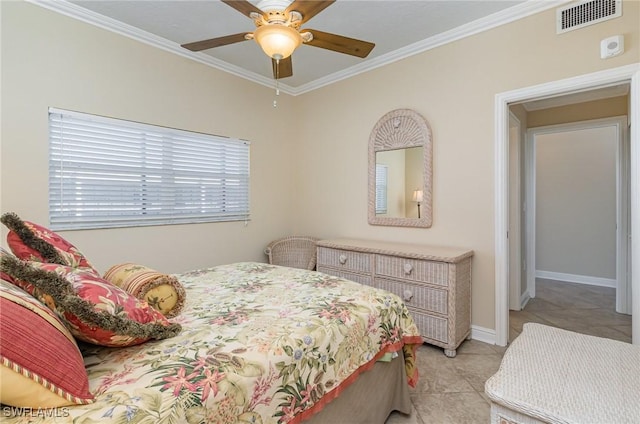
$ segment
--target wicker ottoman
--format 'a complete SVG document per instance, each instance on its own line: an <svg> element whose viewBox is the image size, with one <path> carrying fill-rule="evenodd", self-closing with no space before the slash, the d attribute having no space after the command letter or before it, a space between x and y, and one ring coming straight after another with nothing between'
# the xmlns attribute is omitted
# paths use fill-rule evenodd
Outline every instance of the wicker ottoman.
<svg viewBox="0 0 640 424"><path fill-rule="evenodd" d="M640 422L640 346L603 338L590 336L533 323L526 323L522 332L506 351L499 369L485 384L485 391L491 401L491 423L496 424L519 423L538 423L615 424Z"/></svg>

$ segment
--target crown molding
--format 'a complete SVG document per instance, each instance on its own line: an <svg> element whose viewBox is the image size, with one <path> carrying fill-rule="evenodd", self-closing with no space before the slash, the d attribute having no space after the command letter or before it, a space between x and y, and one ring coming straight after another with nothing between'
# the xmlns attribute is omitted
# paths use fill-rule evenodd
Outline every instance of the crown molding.
<svg viewBox="0 0 640 424"><path fill-rule="evenodd" d="M280 81L279 88L281 92L294 96L300 95L331 84L435 48L526 17L569 2L571 0L528 0L523 3L407 46L380 56L364 61L359 64L334 73L294 88ZM186 50L176 43L86 9L64 0L25 0L25 1L138 41L232 74L270 88L274 86L274 80L204 54Z"/></svg>
<svg viewBox="0 0 640 424"><path fill-rule="evenodd" d="M221 70L268 87L273 87L275 81L271 79L226 62L201 53L191 52L183 48L179 44L140 29L86 9L64 0L25 0L25 1L84 22L152 46ZM281 91L286 92L285 87L281 84Z"/></svg>
<svg viewBox="0 0 640 424"><path fill-rule="evenodd" d="M526 2L439 34L377 57L371 59L341 71L331 74L295 88L291 88L293 95L299 95L348 78L386 65L424 52L438 47L526 17L569 2L570 0L527 0Z"/></svg>

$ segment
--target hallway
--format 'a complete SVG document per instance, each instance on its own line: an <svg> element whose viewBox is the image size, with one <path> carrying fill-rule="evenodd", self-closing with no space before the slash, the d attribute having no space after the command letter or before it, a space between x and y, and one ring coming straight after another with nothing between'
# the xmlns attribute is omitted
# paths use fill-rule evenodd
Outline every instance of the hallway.
<svg viewBox="0 0 640 424"><path fill-rule="evenodd" d="M522 311L509 311L509 341L513 340L520 333L525 322L536 322L590 335L609 338L630 343L632 334L631 315L620 314L615 312L615 289L611 288L541 279L536 279L536 298L530 300Z"/></svg>

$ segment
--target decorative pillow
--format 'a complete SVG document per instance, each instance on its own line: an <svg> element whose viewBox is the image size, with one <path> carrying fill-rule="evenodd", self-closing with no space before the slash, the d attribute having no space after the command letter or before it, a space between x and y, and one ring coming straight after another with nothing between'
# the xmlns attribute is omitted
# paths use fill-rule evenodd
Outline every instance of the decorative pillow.
<svg viewBox="0 0 640 424"><path fill-rule="evenodd" d="M5 281L0 281L0 400L2 404L18 407L45 408L92 403L94 398L89 389L88 379L82 356L73 337L52 311L24 291Z"/></svg>
<svg viewBox="0 0 640 424"><path fill-rule="evenodd" d="M11 212L3 214L0 218L0 220L10 231L7 236L7 242L13 253L20 259L48 263L53 263L70 266L76 268L89 268L97 274L99 274L83 254L72 244L56 233L40 225L27 221L22 221L17 214Z"/></svg>
<svg viewBox="0 0 640 424"><path fill-rule="evenodd" d="M145 300L154 308L159 311L167 317L174 317L180 313L184 305L186 294L184 288L175 277L160 273L152 269L145 266L132 263L125 263L112 266L104 275L105 279L123 289L139 299Z"/></svg>
<svg viewBox="0 0 640 424"><path fill-rule="evenodd" d="M4 268L0 268L0 279L15 284L13 280L9 275L4 272ZM0 257L7 255L12 256L14 256L12 254L5 249L1 247L0 248Z"/></svg>
<svg viewBox="0 0 640 424"><path fill-rule="evenodd" d="M135 345L151 339L163 339L177 335L182 330L180 325L171 323L159 312L150 307L147 302L140 300L88 270L76 269L62 265L20 261L14 257L5 254L0 260L0 264L6 273L11 276L16 284L48 306L58 315L76 338L94 344L112 347Z"/></svg>

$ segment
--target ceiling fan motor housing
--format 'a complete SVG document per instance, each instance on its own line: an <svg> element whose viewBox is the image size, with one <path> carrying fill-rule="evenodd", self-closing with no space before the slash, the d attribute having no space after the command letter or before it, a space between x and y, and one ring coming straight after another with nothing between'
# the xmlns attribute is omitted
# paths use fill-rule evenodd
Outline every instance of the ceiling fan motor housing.
<svg viewBox="0 0 640 424"><path fill-rule="evenodd" d="M296 11L291 11L288 13L283 10L270 10L264 12L264 16L254 12L251 13L251 17L254 21L256 27L267 25L282 25L291 27L297 30L299 29L302 19L302 15Z"/></svg>
<svg viewBox="0 0 640 424"><path fill-rule="evenodd" d="M278 10L282 11L289 7L292 2L291 0L262 0L255 6L263 11L267 12L273 10Z"/></svg>

